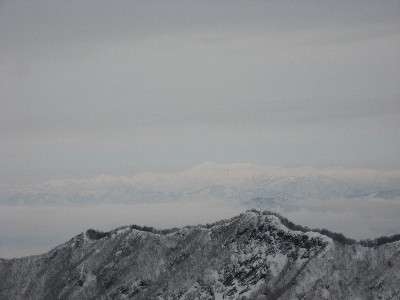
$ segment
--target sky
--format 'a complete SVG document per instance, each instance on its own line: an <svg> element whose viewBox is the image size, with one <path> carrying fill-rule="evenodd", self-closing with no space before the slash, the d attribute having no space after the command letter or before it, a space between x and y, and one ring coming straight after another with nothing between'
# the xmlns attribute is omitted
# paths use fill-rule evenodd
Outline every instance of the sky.
<svg viewBox="0 0 400 300"><path fill-rule="evenodd" d="M400 1L152 1L22 1L3 1L0 6L0 185L31 183L58 178L95 176L99 174L130 175L144 171L175 171L207 161L223 163L250 162L267 165L400 169Z"/></svg>

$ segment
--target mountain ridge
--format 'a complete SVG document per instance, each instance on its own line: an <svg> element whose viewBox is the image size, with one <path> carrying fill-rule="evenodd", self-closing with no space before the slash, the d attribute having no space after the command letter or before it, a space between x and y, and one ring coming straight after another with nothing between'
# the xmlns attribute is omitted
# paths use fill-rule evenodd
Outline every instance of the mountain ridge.
<svg viewBox="0 0 400 300"><path fill-rule="evenodd" d="M251 210L238 216L206 225L191 226L155 232L150 228L140 228L136 225L121 227L106 233L87 231L44 254L11 260L0 259L0 298L28 299L109 299L297 299L340 299L371 298L392 299L400 295L399 285L400 279L400 241L375 247L365 247L359 244L345 245L317 232L292 230L284 218L268 211Z"/></svg>

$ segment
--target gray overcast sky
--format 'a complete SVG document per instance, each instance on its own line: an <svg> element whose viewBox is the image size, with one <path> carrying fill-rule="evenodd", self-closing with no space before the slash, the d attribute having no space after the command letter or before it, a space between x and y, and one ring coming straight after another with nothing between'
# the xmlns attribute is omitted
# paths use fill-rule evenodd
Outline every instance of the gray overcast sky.
<svg viewBox="0 0 400 300"><path fill-rule="evenodd" d="M400 162L400 1L80 1L18 1L0 1L0 181L5 184L26 182L71 176L82 177L100 173L127 174L145 170L162 170L182 168L208 160L219 162L249 162L278 165L342 166L399 169Z"/></svg>

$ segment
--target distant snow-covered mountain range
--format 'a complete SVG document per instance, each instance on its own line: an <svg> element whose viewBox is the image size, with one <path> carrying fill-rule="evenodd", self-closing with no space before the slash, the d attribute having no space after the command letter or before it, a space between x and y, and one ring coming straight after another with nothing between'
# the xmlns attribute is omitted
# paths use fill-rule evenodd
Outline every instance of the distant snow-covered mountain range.
<svg viewBox="0 0 400 300"><path fill-rule="evenodd" d="M0 204L12 205L77 204L124 203L126 204L164 202L181 200L222 199L227 199L245 204L270 208L270 205L287 205L295 200L310 199L353 198L369 196L390 199L400 197L400 171L383 171L363 169L327 168L314 168L310 167L298 168L271 167L252 164L219 164L208 162L183 171L172 173L143 173L128 177L101 175L93 178L56 180L33 185L16 186L2 190L0 196Z"/></svg>

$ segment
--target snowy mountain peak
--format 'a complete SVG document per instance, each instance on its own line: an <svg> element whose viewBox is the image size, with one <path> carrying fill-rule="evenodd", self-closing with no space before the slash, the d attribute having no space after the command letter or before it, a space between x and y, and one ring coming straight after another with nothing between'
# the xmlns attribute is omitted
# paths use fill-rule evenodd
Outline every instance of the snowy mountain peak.
<svg viewBox="0 0 400 300"><path fill-rule="evenodd" d="M42 255L10 260L0 260L0 299L89 299L223 299L345 299L368 298L393 299L399 296L400 242L393 243L369 249L359 245L344 245L318 233L292 230L285 225L288 221L269 212L251 211L229 219L203 226L192 226L179 229L161 230L136 225L121 227L109 232L88 231Z"/></svg>

